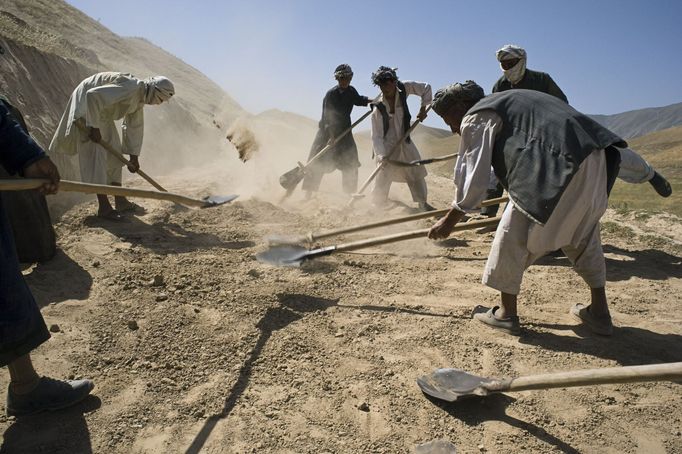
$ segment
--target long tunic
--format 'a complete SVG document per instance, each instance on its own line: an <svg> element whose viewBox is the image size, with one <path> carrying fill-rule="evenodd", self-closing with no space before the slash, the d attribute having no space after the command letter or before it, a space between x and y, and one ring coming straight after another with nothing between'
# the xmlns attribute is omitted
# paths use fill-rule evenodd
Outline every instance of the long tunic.
<svg viewBox="0 0 682 454"><path fill-rule="evenodd" d="M319 128L309 154L308 161L320 152L327 144L330 139L335 138L351 126L351 113L354 106L366 106L369 102L368 98L360 95L353 86L343 89L337 85L328 91L323 99L322 116L319 122ZM360 166L357 148L352 133L348 133L330 150L316 162L315 167L325 172L330 172L336 169L342 170L350 168L356 168Z"/></svg>
<svg viewBox="0 0 682 454"><path fill-rule="evenodd" d="M534 222L515 206L513 199L508 203L496 233L484 274L483 283L505 293L518 294L524 270L536 260L549 252L561 248L573 263L576 270L592 288L603 287L605 280L605 268L599 233L598 223L607 206L606 181L606 161L604 152L595 151L585 159L562 195L547 223L543 226ZM493 111L485 110L464 117L460 130L461 136L459 155L455 168L456 195L452 207L464 212L476 212L486 194L494 145L497 135L502 129L502 119Z"/></svg>
<svg viewBox="0 0 682 454"><path fill-rule="evenodd" d="M28 353L50 337L39 309L21 273L13 239L12 231L6 216L1 197L0 200L0 366L3 366ZM0 102L0 164L11 174L17 173L36 161L46 156L40 148L9 115L9 110Z"/></svg>
<svg viewBox="0 0 682 454"><path fill-rule="evenodd" d="M405 130L403 123L403 108L400 101L400 94L396 93L394 110L393 114L387 101L382 95L380 100L384 105L389 115L389 127L385 134L382 114L378 109L374 109L371 118L371 132L374 156L388 157L392 160L407 162L422 159L419 152L413 141L407 142L401 140ZM428 175L424 166L408 167L394 166L389 164L382 170L391 181L400 182L416 181ZM421 106L426 107L432 100L432 93L431 86L427 83L411 81L404 81L405 90L408 96L415 95L421 97ZM397 150L393 148L399 143Z"/></svg>
<svg viewBox="0 0 682 454"><path fill-rule="evenodd" d="M108 184L120 176L122 164L104 149L88 139L87 134L75 125L76 121L80 121L84 126L100 129L102 138L124 154L140 156L143 139L144 123L143 111L146 86L142 81L129 74L114 72L102 72L83 80L74 90L69 100L56 132L49 147L50 152L71 155L78 154L82 181L91 183ZM123 119L121 142L114 122Z"/></svg>

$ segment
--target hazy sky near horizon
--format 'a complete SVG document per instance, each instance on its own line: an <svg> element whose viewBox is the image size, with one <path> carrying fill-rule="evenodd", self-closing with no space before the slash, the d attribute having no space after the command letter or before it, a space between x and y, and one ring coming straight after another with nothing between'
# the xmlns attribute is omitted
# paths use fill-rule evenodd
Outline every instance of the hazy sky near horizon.
<svg viewBox="0 0 682 454"><path fill-rule="evenodd" d="M95 0L66 0L119 35L144 37L200 70L217 83L243 107L254 114L274 107L318 119L324 93L335 84L332 73L338 63L350 63L355 73L353 84L360 93L372 96L379 90L370 83L370 73L380 65L397 66L400 79L430 82L435 90L451 82L473 79L488 91L502 74L494 52L504 44L516 43L528 51L528 68L548 72L568 96L570 103L583 113L612 114L640 108L664 106L682 101L682 61L679 50L682 40L682 1L593 0L508 2L485 0L364 1L286 0L251 1L119 0L113 3ZM445 127L431 116L426 124Z"/></svg>

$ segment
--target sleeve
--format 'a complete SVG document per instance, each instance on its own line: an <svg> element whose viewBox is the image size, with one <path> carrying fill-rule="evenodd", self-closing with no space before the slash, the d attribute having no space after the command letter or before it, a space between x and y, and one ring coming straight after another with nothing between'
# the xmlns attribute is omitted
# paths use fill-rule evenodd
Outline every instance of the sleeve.
<svg viewBox="0 0 682 454"><path fill-rule="evenodd" d="M122 153L125 154L138 156L140 155L143 141L144 129L144 116L143 105L138 110L125 116L122 125Z"/></svg>
<svg viewBox="0 0 682 454"><path fill-rule="evenodd" d="M474 212L479 210L481 202L485 199L489 183L490 177L493 148L497 133L502 128L502 120L494 111L484 111L479 113L465 116L460 129L461 135L459 154L455 167L455 177L456 195L451 207L463 212Z"/></svg>
<svg viewBox="0 0 682 454"><path fill-rule="evenodd" d="M421 97L421 107L426 107L431 103L432 99L432 90L430 84L421 82L409 81L403 82L407 95L416 95Z"/></svg>
<svg viewBox="0 0 682 454"><path fill-rule="evenodd" d="M383 133L383 120L380 112L378 108L374 107L371 116L371 134L373 149L375 155L385 157L386 155L386 151Z"/></svg>
<svg viewBox="0 0 682 454"><path fill-rule="evenodd" d="M359 94L355 88L353 86L353 92L354 96L353 100L353 104L357 106L366 106L369 104L370 100L368 97L359 95Z"/></svg>
<svg viewBox="0 0 682 454"><path fill-rule="evenodd" d="M104 109L109 106L120 102L128 100L132 97L137 95L138 89L136 85L127 86L116 84L109 84L90 89L86 92L85 99L86 108L85 121L87 127L100 128L101 122L101 114Z"/></svg>
<svg viewBox="0 0 682 454"><path fill-rule="evenodd" d="M328 91L323 99L321 119L319 123L318 127L326 132L329 125L329 99L330 95Z"/></svg>
<svg viewBox="0 0 682 454"><path fill-rule="evenodd" d="M13 174L20 172L29 165L47 156L39 145L27 134L23 130L19 124L11 118L9 111L4 104L0 103L0 164L6 169L8 173Z"/></svg>
<svg viewBox="0 0 682 454"><path fill-rule="evenodd" d="M547 75L547 93L556 97L560 99L568 104L568 100L566 96L563 92L551 77L551 76Z"/></svg>

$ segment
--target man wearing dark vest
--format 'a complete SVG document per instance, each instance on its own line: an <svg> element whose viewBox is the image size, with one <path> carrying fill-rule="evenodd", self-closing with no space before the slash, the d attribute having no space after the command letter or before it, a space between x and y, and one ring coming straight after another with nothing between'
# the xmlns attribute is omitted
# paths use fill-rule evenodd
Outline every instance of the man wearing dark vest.
<svg viewBox="0 0 682 454"><path fill-rule="evenodd" d="M310 151L309 161L316 155L330 142L351 126L351 113L354 106L366 106L370 103L367 97L359 95L356 89L350 84L354 73L348 64L341 64L335 70L334 75L338 85L329 90L324 97L322 111L322 117L319 123L319 128ZM358 157L358 151L352 133L348 133L335 145L333 149L328 151L308 168L301 188L308 193L306 195L308 199L319 188L323 175L337 169L342 172L342 183L343 191L349 194L354 194L357 190L358 168L360 164Z"/></svg>
<svg viewBox="0 0 682 454"><path fill-rule="evenodd" d="M416 119L423 120L426 116L426 109L432 99L431 86L426 83L411 81L399 81L394 68L382 66L372 74L372 82L381 89L382 95L380 100L373 105L371 133L374 153L378 166L386 159L407 162L421 159L418 149L409 137L403 138L411 123L411 116L407 102L408 95L418 95L421 99L421 107ZM378 206L384 205L387 200L392 182L402 182L407 183L413 199L423 211L434 210L427 202L426 170L424 166L404 167L386 163L381 171L377 174L372 195L373 203Z"/></svg>
<svg viewBox="0 0 682 454"><path fill-rule="evenodd" d="M607 208L608 192L617 174L620 155L615 146L628 146L621 138L552 95L530 90L513 90L484 97L483 89L472 81L450 85L436 93L432 109L461 137L459 155L455 168L456 197L449 213L432 227L428 237L435 239L446 238L464 214L477 211L486 195L491 165L510 198L496 232L483 276L483 284L501 291L501 304L475 316L476 320L494 328L516 335L521 331L517 311L517 297L525 269L549 252L561 248L591 290L591 305L576 304L570 309L573 315L597 334L611 335L613 328L605 294L605 262L599 234L599 220Z"/></svg>
<svg viewBox="0 0 682 454"><path fill-rule="evenodd" d="M20 271L11 229L4 211L2 200L0 198L0 365L8 367L11 380L8 391L6 413L11 416L23 416L45 410L57 410L74 404L84 399L95 386L90 380L60 381L38 375L31 361L30 352L49 339L50 335L37 305ZM44 152L10 115L4 104L0 103L0 164L11 174L18 173L28 178L44 178L50 181L40 189L46 193L56 193L60 179L58 170Z"/></svg>
<svg viewBox="0 0 682 454"><path fill-rule="evenodd" d="M567 103L568 99L549 74L526 68L527 52L522 48L515 45L507 44L496 52L497 59L503 72L503 76L496 82L492 89L493 93L514 89L523 89L534 90L549 94ZM618 177L627 183L638 184L649 182L660 196L667 197L671 195L672 189L668 181L661 175L645 160L636 152L628 148L620 149L621 157L621 163ZM493 198L502 196L502 186L492 177L487 198ZM496 215L498 208L498 204L482 208L481 214L491 217Z"/></svg>

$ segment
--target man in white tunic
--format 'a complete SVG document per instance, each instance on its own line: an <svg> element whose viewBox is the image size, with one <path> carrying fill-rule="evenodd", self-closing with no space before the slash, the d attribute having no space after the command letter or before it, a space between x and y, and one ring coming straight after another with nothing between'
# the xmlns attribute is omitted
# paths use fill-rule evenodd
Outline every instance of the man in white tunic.
<svg viewBox="0 0 682 454"><path fill-rule="evenodd" d="M144 129L143 108L145 104L157 105L171 98L175 92L172 82L163 76L157 76L142 80L129 74L116 72L101 72L85 79L73 91L49 148L50 152L71 155L78 154L81 179L84 182L97 184L122 185L122 163L99 145L99 141L105 141L123 153L130 156L129 171L135 173L139 168L138 157L141 151ZM115 197L115 210L111 205L106 195L97 194L99 205L98 216L113 220L121 220L120 211L134 211L141 207L130 202L123 197ZM122 140L120 139L114 120L122 120Z"/></svg>
<svg viewBox="0 0 682 454"><path fill-rule="evenodd" d="M377 175L372 195L374 205L382 205L386 203L392 182L407 182L414 202L418 203L420 209L426 211L434 209L427 202L426 170L423 166L407 167L394 165L385 160L408 162L421 159L418 149L409 137L402 138L410 126L411 117L406 99L410 95L418 95L421 99L421 107L416 119L421 120L427 117L426 110L432 99L431 86L426 83L411 81L399 81L395 69L383 66L372 74L372 82L381 89L382 95L380 100L373 105L371 132L374 154L378 165L384 165Z"/></svg>
<svg viewBox="0 0 682 454"><path fill-rule="evenodd" d="M459 155L455 169L456 196L449 213L432 227L428 237L435 239L446 238L465 213L477 212L486 195L491 164L510 197L496 233L483 277L483 284L501 291L501 304L475 317L478 321L511 334L520 334L520 326L517 311L517 299L524 270L549 252L561 248L591 290L591 303L588 307L578 303L571 308L571 313L595 333L609 336L613 329L605 293L605 263L599 235L599 220L606 210L608 192L617 174L618 151L613 145L627 146L620 138L556 98L546 94L528 90L516 90L483 97L483 89L470 80L463 84L454 84L436 92L433 108L450 127L453 132L461 135Z"/></svg>

